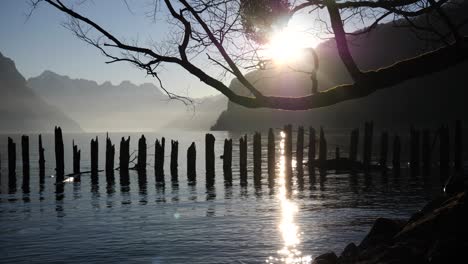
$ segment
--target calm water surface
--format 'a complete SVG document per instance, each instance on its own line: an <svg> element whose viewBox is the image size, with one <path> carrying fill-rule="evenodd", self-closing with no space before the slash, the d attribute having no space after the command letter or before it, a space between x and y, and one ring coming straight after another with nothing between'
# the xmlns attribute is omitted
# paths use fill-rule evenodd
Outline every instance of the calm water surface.
<svg viewBox="0 0 468 264"><path fill-rule="evenodd" d="M31 155L31 179L29 191L22 189L20 135L0 135L1 175L0 214L0 263L308 263L319 254L332 250L338 253L350 242L359 243L377 217L407 218L438 192L438 182L430 178L410 177L405 171L398 177L377 173L371 176L340 174L330 171L325 175L310 176L305 166L303 181L295 169L291 192L285 189L283 144L279 129L276 133L277 145L277 160L275 186L270 188L267 181L266 133L262 135L263 142L262 187L253 187L252 138L249 134L249 183L247 187L240 187L238 140L240 134L228 132L214 132L216 156L221 155L225 138L233 138L233 186L225 186L223 180L222 159L216 159L216 184L208 190L205 185L204 132L185 132L145 133L149 148L148 164L153 164L154 140L166 135L166 160L165 164L166 182L165 186L155 185L153 166L148 165L146 180L138 177L136 171L130 171L130 182L128 186L120 184L118 170L115 175L115 183L108 183L104 173L100 173L98 182L93 184L89 174L83 174L78 182L70 178L65 184L63 193L56 193L54 171L53 135L42 135L46 152L46 177L44 185L40 187L38 173L37 135L30 135ZM66 173L70 173L72 166L72 139L80 146L82 153L81 171L90 170L89 141L97 134L64 134ZM8 187L6 136L12 136L17 144L17 180L16 189ZM197 182L195 186L188 185L186 178L186 150L193 140L197 145ZM179 184L171 183L169 163L170 151L170 139L179 140ZM116 164L119 156L118 149L120 137L131 135L131 150L137 149L138 133L115 133L110 135L116 146ZM99 135L100 168L104 168L105 133ZM335 135L328 140L335 144L348 141L347 136Z"/></svg>

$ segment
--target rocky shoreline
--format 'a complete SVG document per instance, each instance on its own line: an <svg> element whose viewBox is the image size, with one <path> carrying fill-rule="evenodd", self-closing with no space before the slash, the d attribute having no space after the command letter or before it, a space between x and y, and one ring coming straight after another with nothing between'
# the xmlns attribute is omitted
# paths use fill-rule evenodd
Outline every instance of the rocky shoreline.
<svg viewBox="0 0 468 264"><path fill-rule="evenodd" d="M416 213L408 220L378 218L370 231L358 246L352 243L346 246L342 253L338 256L333 252L323 254L314 259L313 264L405 264L468 263L468 258L464 250L468 250L468 212L466 191L447 197L440 197L430 202L421 210Z"/></svg>

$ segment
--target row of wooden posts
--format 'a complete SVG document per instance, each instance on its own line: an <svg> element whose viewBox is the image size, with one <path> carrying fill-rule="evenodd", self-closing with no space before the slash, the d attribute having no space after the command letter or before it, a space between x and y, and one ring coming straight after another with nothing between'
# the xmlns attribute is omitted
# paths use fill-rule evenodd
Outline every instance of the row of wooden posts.
<svg viewBox="0 0 468 264"><path fill-rule="evenodd" d="M351 130L349 153L347 159L341 156L339 147L336 147L334 159L328 159L327 141L323 129L320 128L318 147L318 156L316 160L316 133L315 128L309 127L308 158L307 164L311 175L315 174L315 167L325 171L331 169L356 172L368 172L377 168L385 172L388 168L389 136L387 132L382 132L380 146L380 157L377 165L372 163L373 129L373 122L365 122L362 158L362 162L358 162L359 129ZM440 150L439 161L440 175L444 179L449 175L450 167L450 159L449 128L445 125L439 129L432 141L429 129L422 131L422 143L420 139L421 131L411 128L410 133L410 169L412 174L419 175L421 167L420 162L422 155L422 170L424 175L428 175L431 169L432 159L431 154L438 136ZM138 170L139 175L146 175L147 159L147 143L144 135L138 140L138 151L135 159L131 160L130 147L130 137L121 139L120 148L119 167L114 169L115 151L115 146L107 135L106 139L105 172L108 181L114 181L114 171L119 170L124 182L128 182L128 170ZM83 173L91 173L92 181L97 181L99 154L98 156L99 143L97 137L91 140L91 170L86 172L80 170L81 151L73 141L73 173L65 176L64 145L61 127L56 127L54 132L55 138L56 184L62 184L67 176L78 176ZM205 158L206 180L207 186L212 186L215 181L215 137L211 134L205 134ZM283 130L284 138L285 174L288 184L292 179L293 130L291 125L286 125ZM255 186L261 184L262 166L262 145L261 134L257 132L253 136L253 178ZM165 138L155 141L155 156L154 165L155 179L157 183L165 183L164 170ZM268 184L274 184L276 166L276 156L275 135L273 129L269 129L268 134L267 159L268 171ZM232 161L233 143L232 139L224 139L223 164L224 180L226 184L232 184ZM247 134L239 138L239 169L241 185L247 185ZM461 122L457 121L455 126L454 149L454 169L458 171L462 170L462 129ZM23 187L29 186L29 173L30 169L29 150L29 136L21 136L23 171ZM12 139L8 137L8 159L9 181L10 185L16 185L16 145ZM296 156L298 176L302 177L304 154L304 127L297 127ZM187 150L187 178L190 184L196 182L196 146L194 141ZM172 182L178 182L178 141L171 140L170 170ZM396 134L393 141L393 169L397 174L400 169L401 139ZM39 135L39 169L40 183L44 184L45 168L44 150L41 135ZM136 158L136 164L133 168L129 166Z"/></svg>

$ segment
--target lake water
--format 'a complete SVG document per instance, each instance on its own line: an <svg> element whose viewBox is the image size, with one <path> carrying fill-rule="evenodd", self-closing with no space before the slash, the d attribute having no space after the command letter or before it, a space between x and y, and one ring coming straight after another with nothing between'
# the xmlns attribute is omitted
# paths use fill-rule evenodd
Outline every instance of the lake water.
<svg viewBox="0 0 468 264"><path fill-rule="evenodd" d="M207 189L205 185L204 132L167 131L163 133L145 133L149 148L148 162L153 165L154 139L166 136L165 186L155 185L153 166L148 166L146 181L139 181L136 171L130 171L130 186L120 186L118 170L115 175L115 184L106 183L105 173L100 173L98 184L92 184L90 174L82 174L80 182L69 181L65 184L63 194L56 194L54 171L55 166L53 134L42 135L46 154L46 178L43 186L39 185L38 166L37 135L30 135L31 177L29 194L22 190L21 153L20 135L0 135L1 175L0 216L0 263L308 263L319 254L332 250L339 254L349 242L359 243L377 217L407 218L439 191L438 177L410 177L405 169L399 177L377 173L367 176L361 175L337 174L331 171L324 175L309 177L308 168L304 168L304 181L300 181L294 172L292 192L287 192L284 183L284 159L282 155L280 131L276 129L277 149L276 179L274 187L270 188L267 181L266 132L262 136L263 142L262 187L253 187L252 138L249 134L248 187L240 187L238 133L224 132L212 132L216 138L215 150L217 157L221 156L225 138L233 138L233 186L225 187L223 180L222 159L216 158L216 180L214 188ZM104 168L105 134L64 134L66 173L70 173L72 168L72 139L82 150L81 170L90 170L89 141L99 135L100 168ZM17 144L17 190L9 188L7 170L7 136L12 136ZM197 145L197 182L195 186L188 185L186 177L186 150L193 140ZM170 151L170 139L179 140L179 181L177 185L171 183L169 163ZM110 137L116 145L116 162L117 164L120 137L131 135L131 150L136 150L139 133L111 133ZM330 135L331 150L334 144L346 144L348 135Z"/></svg>

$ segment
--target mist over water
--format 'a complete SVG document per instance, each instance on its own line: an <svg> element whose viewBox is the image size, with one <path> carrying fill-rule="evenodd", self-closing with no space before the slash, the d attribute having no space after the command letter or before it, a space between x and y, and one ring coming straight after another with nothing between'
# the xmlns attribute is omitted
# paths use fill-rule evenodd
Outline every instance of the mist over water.
<svg viewBox="0 0 468 264"><path fill-rule="evenodd" d="M359 243L378 217L407 218L439 191L438 177L411 177L405 169L399 177L377 173L368 176L362 175L337 174L333 171L309 177L308 167L304 166L303 182L294 168L293 184L290 191L285 190L280 130L276 130L276 177L274 187L269 188L267 178L267 135L262 133L262 183L260 188L255 188L253 182L252 135L248 134L248 187L241 187L239 172L239 133L223 132L209 132L215 135L216 177L214 187L208 189L205 184L204 132L166 131L162 133L145 133L148 146L148 162L146 178L131 169L129 185L122 184L118 171L115 171L115 183L106 182L105 172L99 173L98 182L92 182L90 174L84 174L78 179L68 179L61 194L56 192L54 173L55 164L53 134L42 135L46 156L46 177L43 186L39 184L38 167L37 135L30 135L30 150L31 170L29 190L22 188L20 135L0 135L1 171L0 217L0 263L226 263L309 263L311 258L330 250L340 253L349 242ZM64 134L65 150L65 173L72 171L72 139L81 149L81 171L90 170L90 140L97 134ZM156 185L154 174L154 140L166 136L165 157L165 185ZM224 186L221 155L225 138L233 138L233 186ZM12 136L17 144L17 182L14 190L8 183L7 156L7 136ZM197 145L197 185L188 185L186 174L186 151L193 140ZM179 140L179 180L177 184L171 182L170 169L170 139ZM138 133L113 133L109 135L116 147L115 162L118 167L120 137L131 136L130 153L137 149ZM104 170L105 134L99 134L99 168ZM330 145L348 141L348 134L338 134L329 136Z"/></svg>

